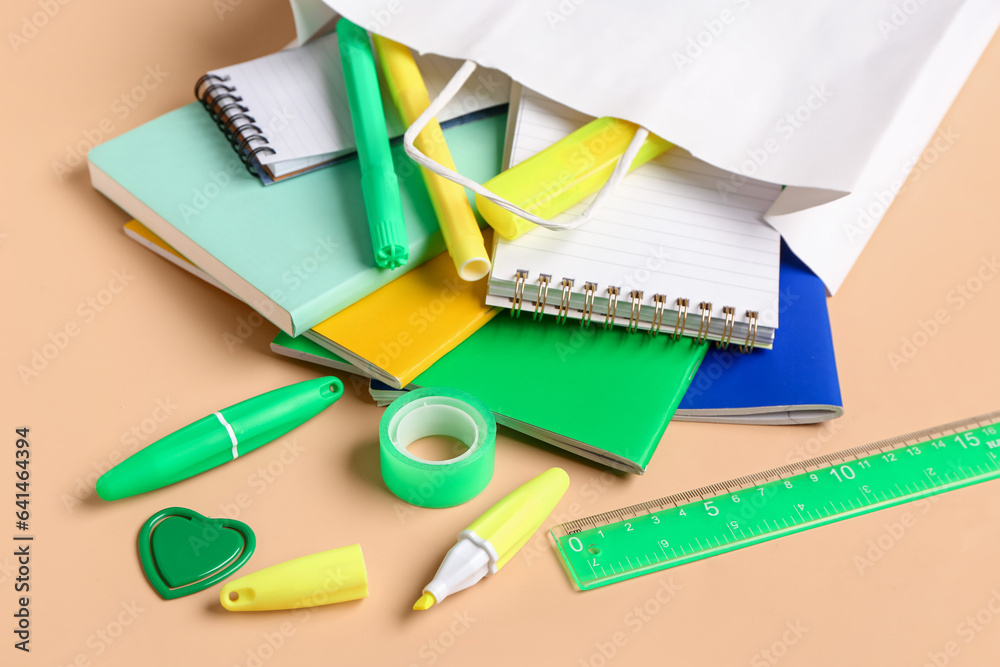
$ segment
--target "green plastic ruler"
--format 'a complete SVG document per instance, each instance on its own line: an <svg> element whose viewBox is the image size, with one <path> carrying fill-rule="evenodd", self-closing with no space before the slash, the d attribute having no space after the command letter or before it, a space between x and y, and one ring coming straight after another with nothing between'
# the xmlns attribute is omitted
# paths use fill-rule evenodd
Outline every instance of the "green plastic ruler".
<svg viewBox="0 0 1000 667"><path fill-rule="evenodd" d="M863 514L1000 477L1000 410L981 416L886 440L558 525L550 531L570 575L580 590L587 590L694 561Z"/></svg>

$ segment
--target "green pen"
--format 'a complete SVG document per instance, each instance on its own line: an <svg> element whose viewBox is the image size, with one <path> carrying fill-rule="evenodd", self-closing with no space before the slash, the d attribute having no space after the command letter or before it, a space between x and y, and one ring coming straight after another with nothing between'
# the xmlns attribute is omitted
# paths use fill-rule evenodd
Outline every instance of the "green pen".
<svg viewBox="0 0 1000 667"><path fill-rule="evenodd" d="M376 263L378 267L393 269L403 266L408 259L409 252L398 183L394 169L377 73L368 35L365 30L342 17L336 27L351 118L360 162L362 193L364 199Z"/></svg>
<svg viewBox="0 0 1000 667"><path fill-rule="evenodd" d="M294 384L256 396L192 423L140 450L101 476L96 483L97 494L104 500L109 501L129 497L170 485L214 468L262 446L307 421L338 400L343 394L343 385L340 379L331 376Z"/></svg>

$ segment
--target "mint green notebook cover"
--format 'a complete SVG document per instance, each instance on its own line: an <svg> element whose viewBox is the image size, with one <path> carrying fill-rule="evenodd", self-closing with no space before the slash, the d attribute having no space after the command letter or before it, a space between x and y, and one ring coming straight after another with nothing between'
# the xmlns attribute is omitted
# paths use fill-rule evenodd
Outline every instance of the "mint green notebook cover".
<svg viewBox="0 0 1000 667"><path fill-rule="evenodd" d="M697 345L687 338L676 341L665 335L631 334L619 326L605 330L596 324L586 329L573 322L558 324L550 315L539 321L500 314L418 376L412 386L448 386L461 389L483 399L503 425L614 468L642 474L707 351L708 344ZM313 357L334 356L318 345L308 351ZM271 348L280 352L277 338Z"/></svg>
<svg viewBox="0 0 1000 667"><path fill-rule="evenodd" d="M229 143L201 105L193 102L94 148L89 155L92 181L95 187L287 333L296 336L444 250L443 240L419 170L399 145L392 149L400 183L411 261L396 271L376 269L361 190L357 159L352 159L265 188L239 161ZM481 183L500 172L506 117L501 114L447 129L444 133L459 170Z"/></svg>

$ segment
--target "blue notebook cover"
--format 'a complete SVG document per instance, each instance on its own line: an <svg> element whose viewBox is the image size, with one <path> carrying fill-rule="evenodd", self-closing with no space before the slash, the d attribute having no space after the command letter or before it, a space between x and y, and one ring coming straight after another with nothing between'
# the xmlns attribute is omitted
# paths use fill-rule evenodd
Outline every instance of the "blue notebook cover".
<svg viewBox="0 0 1000 667"><path fill-rule="evenodd" d="M418 167L399 145L392 150L399 179L410 254L409 264L392 272L375 266L356 157L266 188L246 170L223 135L199 103L188 104L94 148L88 156L93 185L192 262L291 336L300 334L444 250L439 226ZM460 172L482 183L497 174L500 168L507 115L501 113L443 131Z"/></svg>
<svg viewBox="0 0 1000 667"><path fill-rule="evenodd" d="M711 347L674 416L676 420L707 422L762 424L799 424L820 422L842 416L843 410L824 284L782 243L779 304L781 326L772 350L757 350L747 356L734 345L727 350Z"/></svg>

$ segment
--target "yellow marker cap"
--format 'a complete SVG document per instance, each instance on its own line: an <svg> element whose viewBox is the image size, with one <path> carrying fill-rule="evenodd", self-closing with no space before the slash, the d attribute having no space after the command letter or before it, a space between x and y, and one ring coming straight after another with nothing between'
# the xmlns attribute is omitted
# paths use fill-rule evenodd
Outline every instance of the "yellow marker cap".
<svg viewBox="0 0 1000 667"><path fill-rule="evenodd" d="M365 598L369 595L366 568L360 544L356 544L299 558L272 566L230 582L223 587L220 594L221 604L229 611L261 611L312 607Z"/></svg>
<svg viewBox="0 0 1000 667"><path fill-rule="evenodd" d="M484 183L485 188L534 215L550 219L599 190L609 178L619 159L625 152L638 127L635 123L609 117L603 117L594 120L551 146ZM502 208L477 193L475 200L479 213L504 238L513 239L533 228L534 224ZM672 144L650 133L631 165L630 171L658 156L670 148Z"/></svg>

